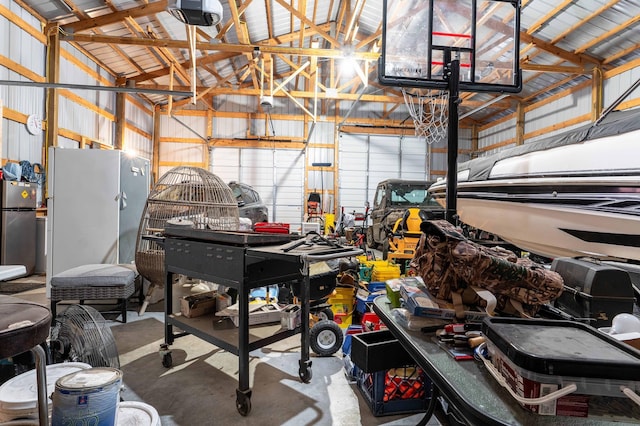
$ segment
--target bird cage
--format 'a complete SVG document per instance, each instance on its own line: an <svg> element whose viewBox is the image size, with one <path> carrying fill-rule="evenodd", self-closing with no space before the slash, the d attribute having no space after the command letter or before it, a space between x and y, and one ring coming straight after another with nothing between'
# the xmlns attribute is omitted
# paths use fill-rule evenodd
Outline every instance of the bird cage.
<svg viewBox="0 0 640 426"><path fill-rule="evenodd" d="M165 278L164 257L164 249L161 244L161 240L151 238L147 236L163 237L166 223L186 223L197 229L222 230L238 230L239 224L238 205L230 187L214 174L204 169L196 167L179 166L168 171L160 178L149 194L138 231L135 259L136 267L139 273L151 283L141 313L145 310L154 288L163 286Z"/></svg>

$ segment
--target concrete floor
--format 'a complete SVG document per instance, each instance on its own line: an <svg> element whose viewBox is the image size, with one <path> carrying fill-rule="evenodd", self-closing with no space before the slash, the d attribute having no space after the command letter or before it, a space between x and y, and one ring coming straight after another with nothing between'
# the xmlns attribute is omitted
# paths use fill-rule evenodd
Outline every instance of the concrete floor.
<svg viewBox="0 0 640 426"><path fill-rule="evenodd" d="M194 336L185 336L177 339L172 347L173 366L168 369L162 366L159 345L164 342L162 302L151 305L143 315L138 315L135 301L128 312L127 324L109 320L118 348L124 384L122 399L126 401L142 401L158 410L162 426L221 425L307 425L311 426L404 425L416 425L422 418L421 414L374 417L356 385L349 382L345 374L341 351L330 357L317 357L312 353L312 381L306 385L298 379L300 336L294 336L252 352L250 361L252 396L251 401L252 409L247 417L240 416L235 407L235 394L238 371L237 357ZM9 283L0 283L0 293L5 293L3 289L12 288L11 295L49 306L46 296L42 277L33 276ZM440 425L434 417L428 425Z"/></svg>

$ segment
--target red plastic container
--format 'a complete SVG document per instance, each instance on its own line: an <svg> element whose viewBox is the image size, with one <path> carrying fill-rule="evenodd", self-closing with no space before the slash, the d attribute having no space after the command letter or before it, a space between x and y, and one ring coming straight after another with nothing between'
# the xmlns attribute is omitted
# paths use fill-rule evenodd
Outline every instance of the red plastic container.
<svg viewBox="0 0 640 426"><path fill-rule="evenodd" d="M254 232L265 233L286 234L290 234L290 225L286 223L259 222L254 225Z"/></svg>

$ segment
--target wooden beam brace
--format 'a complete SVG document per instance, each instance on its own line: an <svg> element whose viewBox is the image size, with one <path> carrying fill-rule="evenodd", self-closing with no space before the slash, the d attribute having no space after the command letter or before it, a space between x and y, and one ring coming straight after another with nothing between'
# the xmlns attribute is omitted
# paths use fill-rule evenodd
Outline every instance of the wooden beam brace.
<svg viewBox="0 0 640 426"><path fill-rule="evenodd" d="M93 18L86 19L82 20L62 26L63 32L71 33L75 33L88 30L122 21L128 17L134 18L162 12L166 11L167 7L167 0L158 1L146 4L136 7Z"/></svg>

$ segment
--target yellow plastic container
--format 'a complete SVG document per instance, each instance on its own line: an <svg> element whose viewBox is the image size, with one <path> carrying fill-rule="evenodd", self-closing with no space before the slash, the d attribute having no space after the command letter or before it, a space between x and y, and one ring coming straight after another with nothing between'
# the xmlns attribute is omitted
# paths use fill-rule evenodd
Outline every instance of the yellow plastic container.
<svg viewBox="0 0 640 426"><path fill-rule="evenodd" d="M331 304L331 310L333 311L334 315L338 313L349 313L353 311L354 307L354 301L353 297L344 297L336 296L328 299L327 303Z"/></svg>
<svg viewBox="0 0 640 426"><path fill-rule="evenodd" d="M400 265L387 263L384 267L383 265L375 266L372 273L372 281L376 282L381 281L383 282L390 279L397 278L401 277L401 272Z"/></svg>
<svg viewBox="0 0 640 426"><path fill-rule="evenodd" d="M336 231L335 230L336 225L335 220L335 214L327 213L325 214L324 215L324 226L323 235L327 235L331 234Z"/></svg>
<svg viewBox="0 0 640 426"><path fill-rule="evenodd" d="M345 329L349 327L352 324L353 320L352 313L337 313L334 317L334 321L338 324L340 328Z"/></svg>

